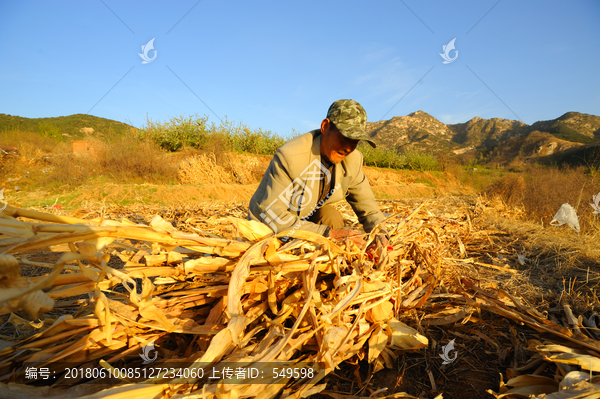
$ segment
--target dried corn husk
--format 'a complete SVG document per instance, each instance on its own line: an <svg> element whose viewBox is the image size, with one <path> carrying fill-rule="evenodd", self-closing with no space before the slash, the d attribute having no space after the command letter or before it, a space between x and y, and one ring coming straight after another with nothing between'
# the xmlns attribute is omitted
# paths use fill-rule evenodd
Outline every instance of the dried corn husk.
<svg viewBox="0 0 600 399"><path fill-rule="evenodd" d="M333 372L343 361L365 359L375 371L387 367L395 370L400 352L426 349L431 340L426 326L443 326L446 331L463 328L462 337L473 337L498 349L497 337L482 331L464 331L480 321L482 312L517 325L524 324L589 350L581 353L561 342L561 346L548 342L528 345L528 349L550 364L567 364L584 367L588 360L594 370L600 346L596 340L586 336L576 316L570 318L572 327L580 326L580 333L554 324L515 296L468 279L454 269L480 267L479 273L492 271L514 275L519 271L467 258L477 237L470 220L448 223L437 220L419 205L399 221L387 225L393 248L371 252L383 259L369 259L364 250L344 241L335 242L315 234L296 230L287 243L281 244L267 226L219 213L205 217L184 213L174 228L168 217L154 214L143 221L118 214L111 221L104 217L88 221L9 207L3 224L9 232L0 237L0 257L13 256L11 271L26 250L68 244L71 250L52 265L50 275L28 279L17 275L11 286L0 291L0 315L27 308L27 298L44 294L45 307L28 309L38 317L53 300L57 310L69 306L79 306L76 315L64 315L38 322L27 320L13 313L9 318L24 336L7 346L0 346L0 391L39 394L42 388L2 383L26 360L51 365L63 360L82 365L92 361L107 367L140 365L143 346L153 342L160 351L155 366L167 366L171 361L185 359L194 366L210 362L218 368L232 361L261 362L261 371L268 372L268 363L286 361L325 365L321 376L308 380L286 379L284 384L261 386L248 379L234 386L225 382L180 378L155 384L132 384L126 379L99 392L69 390L77 396L125 398L130 397L305 397L312 394L339 395L324 391L323 375ZM518 375L508 381L500 394L523 392L558 394L558 383ZM587 383L586 392L593 392L595 381L570 383L565 378L565 391L584 392L581 384ZM112 259L123 260L122 268L108 267ZM19 214L42 222L15 220ZM22 371L16 371L9 378L22 378ZM407 394L393 394L388 397L413 397ZM76 273L59 274L68 267Z"/></svg>

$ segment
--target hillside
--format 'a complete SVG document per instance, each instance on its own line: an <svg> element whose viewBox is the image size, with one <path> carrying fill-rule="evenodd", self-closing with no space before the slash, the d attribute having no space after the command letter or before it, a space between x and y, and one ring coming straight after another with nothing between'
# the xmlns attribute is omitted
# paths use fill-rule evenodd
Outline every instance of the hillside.
<svg viewBox="0 0 600 399"><path fill-rule="evenodd" d="M488 164L513 164L531 159L552 156L551 162L564 159L572 160L573 156L563 157L555 154L580 146L600 142L600 117L576 112L568 112L555 119L535 122L531 126L517 120L495 118L487 119L475 117L465 123L445 124L426 112L420 110L405 116L396 116L388 120L367 123L367 131L381 148L400 151L413 150L435 155L474 156ZM20 131L36 132L46 136L61 139L81 139L90 134L97 136L117 136L136 128L125 123L85 114L48 118L29 118L0 114L0 132ZM595 152L586 151L582 154L595 154ZM588 158L584 158L581 162L589 162Z"/></svg>
<svg viewBox="0 0 600 399"><path fill-rule="evenodd" d="M544 163L552 156L576 148L580 148L584 144L559 139L550 133L542 132L536 130L525 135L511 137L493 147L487 148L482 151L488 163L493 164L501 164L515 166L522 162L534 160L540 163Z"/></svg>
<svg viewBox="0 0 600 399"><path fill-rule="evenodd" d="M529 130L527 125L520 121L496 118L486 119L476 117L464 123L448 125L453 134L452 140L460 145L474 148L479 147L491 147L512 137L521 136L528 134Z"/></svg>
<svg viewBox="0 0 600 399"><path fill-rule="evenodd" d="M538 121L531 126L531 130L536 130L548 132L561 139L574 142L585 143L600 141L600 117L592 115L573 112L568 112L560 117L552 120L544 121Z"/></svg>
<svg viewBox="0 0 600 399"><path fill-rule="evenodd" d="M476 117L464 123L452 124L445 124L423 111L418 111L408 115L374 123L367 123L367 132L384 148L400 150L412 149L435 154L452 154L457 155L478 153L487 158L487 162L508 164L515 161L552 155L571 148L600 141L600 116L571 112L566 113L558 118L546 121L539 121L529 125L517 120L495 118L487 119Z"/></svg>
<svg viewBox="0 0 600 399"><path fill-rule="evenodd" d="M0 132L9 131L24 131L41 133L45 135L58 137L67 137L73 139L84 138L88 134L92 133L96 135L118 135L122 134L130 129L137 130L137 128L124 123L108 119L85 114L77 114L68 116L39 118L28 118L4 114L0 114Z"/></svg>
<svg viewBox="0 0 600 399"><path fill-rule="evenodd" d="M597 169L600 165L600 143L590 143L592 144L580 145L575 145L565 149L565 150L546 155L538 160L539 163L548 164L558 164L579 165L583 164L587 166L595 166Z"/></svg>
<svg viewBox="0 0 600 399"><path fill-rule="evenodd" d="M386 148L407 149L425 149L433 152L437 152L450 150L460 147L452 139L455 133L445 124L441 122L434 117L422 111L416 111L406 116L400 117L396 116L389 120L372 123L367 123L367 133Z"/></svg>

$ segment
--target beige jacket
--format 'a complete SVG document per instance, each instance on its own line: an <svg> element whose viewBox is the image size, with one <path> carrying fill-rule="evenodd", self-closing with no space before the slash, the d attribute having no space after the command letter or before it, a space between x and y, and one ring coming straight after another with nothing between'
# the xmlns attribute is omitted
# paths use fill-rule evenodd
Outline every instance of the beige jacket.
<svg viewBox="0 0 600 399"><path fill-rule="evenodd" d="M248 219L259 221L268 225L276 233L288 230L306 230L324 235L327 226L313 223L306 220L316 209L325 204L334 203L345 199L352 207L365 231L369 232L385 218L377 205L369 183L362 170L363 158L362 154L356 150L351 153L335 167L335 177L330 195L322 204L318 203L320 179L330 179L329 173L326 168L322 168L320 151L321 135L320 130L314 130L288 142L277 150L257 190L250 201Z"/></svg>

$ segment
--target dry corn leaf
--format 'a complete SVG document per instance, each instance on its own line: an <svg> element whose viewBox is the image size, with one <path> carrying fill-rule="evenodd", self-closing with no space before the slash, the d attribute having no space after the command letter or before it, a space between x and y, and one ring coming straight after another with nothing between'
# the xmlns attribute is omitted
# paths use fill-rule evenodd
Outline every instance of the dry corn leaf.
<svg viewBox="0 0 600 399"><path fill-rule="evenodd" d="M559 385L559 390L563 389L567 389L572 387L580 382L584 381L589 381L592 375L592 374L588 372L576 371L571 371L565 375L563 379Z"/></svg>
<svg viewBox="0 0 600 399"><path fill-rule="evenodd" d="M387 343L388 337L380 324L374 330L371 335L368 342L368 363L372 363L380 356L381 352L385 347Z"/></svg>
<svg viewBox="0 0 600 399"><path fill-rule="evenodd" d="M25 223L17 220L11 219L0 218L0 231L5 235L18 238L27 239L32 238L35 234L30 224Z"/></svg>
<svg viewBox="0 0 600 399"><path fill-rule="evenodd" d="M504 386L505 391L500 394L494 394L497 399L508 398L521 398L528 399L532 395L536 395L547 394L557 392L559 385L557 381L547 377L536 375L522 375L509 380Z"/></svg>
<svg viewBox="0 0 600 399"><path fill-rule="evenodd" d="M12 255L0 255L0 287L7 287L11 286L12 281L20 276L20 268L18 260Z"/></svg>
<svg viewBox="0 0 600 399"><path fill-rule="evenodd" d="M329 397L333 399L371 399L373 396L361 396L349 395L326 391L322 391L321 394ZM404 392L396 393L391 395L383 396L377 396L377 398L382 399L419 399L419 397L410 395ZM442 395L440 394L434 399L442 399Z"/></svg>
<svg viewBox="0 0 600 399"><path fill-rule="evenodd" d="M159 215L155 215L152 219L149 224L152 229L158 232L167 233L173 233L177 231L177 229L170 223L166 221Z"/></svg>
<svg viewBox="0 0 600 399"><path fill-rule="evenodd" d="M236 264L229 259L221 257L212 257L207 256L194 259L184 262L184 270L186 274L193 273L212 273L220 271L232 271L235 265Z"/></svg>
<svg viewBox="0 0 600 399"><path fill-rule="evenodd" d="M548 394L542 394L534 397L533 399L596 399L600 397L600 384L592 384L586 381L582 381L574 385L569 388L560 390L556 392Z"/></svg>
<svg viewBox="0 0 600 399"><path fill-rule="evenodd" d="M428 339L420 334L414 329L399 321L392 317L387 323L386 331L391 338L389 345L391 349L411 350L423 348L428 345Z"/></svg>
<svg viewBox="0 0 600 399"><path fill-rule="evenodd" d="M267 225L253 220L246 220L232 217L228 216L227 220L234 225L241 236L246 239L252 242L257 242L262 240L268 237L274 233Z"/></svg>
<svg viewBox="0 0 600 399"><path fill-rule="evenodd" d="M595 372L600 372L600 358L590 355L579 354L571 353L561 353L548 356L544 356L544 359L552 362L566 364L579 365L582 369L589 370Z"/></svg>
<svg viewBox="0 0 600 399"><path fill-rule="evenodd" d="M155 255L145 255L146 266L153 266L162 265L163 263L168 264L175 264L182 263L182 255L177 252L172 251L170 252L163 252L159 254Z"/></svg>
<svg viewBox="0 0 600 399"><path fill-rule="evenodd" d="M53 309L54 305L54 300L50 298L47 294L42 291L38 290L30 293L23 296L19 299L19 308L23 309L32 319L37 319L40 314L47 312Z"/></svg>
<svg viewBox="0 0 600 399"><path fill-rule="evenodd" d="M393 311L394 307L392 303L386 300L378 304L371 308L366 312L366 316L367 320L373 323L381 323L386 321L390 319L393 315Z"/></svg>
<svg viewBox="0 0 600 399"><path fill-rule="evenodd" d="M11 313L7 322L11 324L19 331L25 331L33 329L39 329L43 327L44 323L40 321L36 322L29 321L13 313Z"/></svg>

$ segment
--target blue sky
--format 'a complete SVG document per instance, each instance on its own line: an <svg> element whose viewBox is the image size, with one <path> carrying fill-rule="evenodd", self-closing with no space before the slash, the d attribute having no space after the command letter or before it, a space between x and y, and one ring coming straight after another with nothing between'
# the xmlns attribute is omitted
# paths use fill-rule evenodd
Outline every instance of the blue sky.
<svg viewBox="0 0 600 399"><path fill-rule="evenodd" d="M0 1L0 113L30 117L50 117L85 113L129 123L142 128L147 117L160 122L179 115L209 115L209 120L218 123L221 117L288 136L294 131L304 132L318 127L332 101L342 98L354 98L364 106L371 122L422 110L447 123L465 122L473 117L519 119L526 123L555 118L571 110L600 116L600 1L499 0L455 1L264 1L244 2L200 0L170 2L98 0L76 1ZM458 57L446 65L439 53L454 38ZM141 46L154 38L154 49L147 54L156 59L142 65Z"/></svg>

